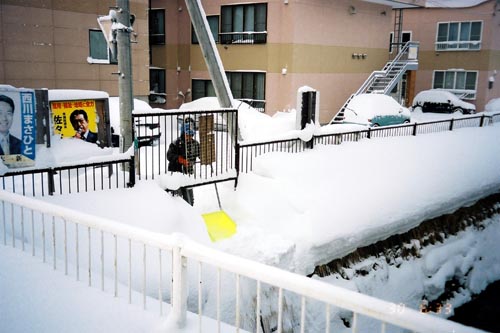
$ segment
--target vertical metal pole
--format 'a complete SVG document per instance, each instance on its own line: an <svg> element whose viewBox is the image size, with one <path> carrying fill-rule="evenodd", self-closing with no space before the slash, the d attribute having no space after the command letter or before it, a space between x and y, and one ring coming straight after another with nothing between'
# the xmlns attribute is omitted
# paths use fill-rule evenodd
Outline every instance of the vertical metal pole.
<svg viewBox="0 0 500 333"><path fill-rule="evenodd" d="M11 203L11 221L12 239L12 247L16 248L15 247L15 232L14 215L14 205L15 204Z"/></svg>
<svg viewBox="0 0 500 333"><path fill-rule="evenodd" d="M180 251L180 247L176 246L173 250L173 281L172 310L171 314L178 328L182 328L186 325L187 302L187 279L186 258L181 255Z"/></svg>
<svg viewBox="0 0 500 333"><path fill-rule="evenodd" d="M65 275L68 275L68 264L67 245L67 222L64 218L63 222L64 230L64 259Z"/></svg>
<svg viewBox="0 0 500 333"><path fill-rule="evenodd" d="M194 30L198 39L200 47L206 63L214 88L219 103L222 108L228 108L237 107L233 105L233 97L225 71L213 37L210 31L208 21L200 0L185 0ZM227 123L231 134L233 134L233 123Z"/></svg>
<svg viewBox="0 0 500 333"><path fill-rule="evenodd" d="M132 74L130 32L130 17L129 0L117 0L117 19L118 23L122 24L125 28L117 30L116 39L118 52L117 57L118 61L119 79L120 114L120 119L121 135L123 140L120 145L120 150L122 153L126 152L131 144L133 143L132 130L133 125L131 120L133 107L133 95Z"/></svg>
<svg viewBox="0 0 500 333"><path fill-rule="evenodd" d="M114 270L114 297L117 297L118 295L118 279L117 258L118 254L117 245L117 236L115 233L114 238L114 258L113 262Z"/></svg>
<svg viewBox="0 0 500 333"><path fill-rule="evenodd" d="M100 238L101 252L100 256L101 264L101 290L104 291L104 264L105 266L104 259L104 235L102 230L101 229Z"/></svg>
<svg viewBox="0 0 500 333"><path fill-rule="evenodd" d="M32 256L35 256L35 235L34 218L34 211L35 210L31 209L31 221L32 239Z"/></svg>
<svg viewBox="0 0 500 333"><path fill-rule="evenodd" d="M131 243L131 239L128 239L128 300L130 305L132 302L132 272L131 274L132 268L132 258Z"/></svg>
<svg viewBox="0 0 500 333"><path fill-rule="evenodd" d="M46 261L46 241L45 224L45 215L46 214L42 213L42 240L43 258L43 263L47 262Z"/></svg>
<svg viewBox="0 0 500 333"><path fill-rule="evenodd" d="M6 228L6 223L5 206L5 201L2 201L2 212L3 220L2 218L3 224L3 237L4 245L7 245Z"/></svg>
<svg viewBox="0 0 500 333"><path fill-rule="evenodd" d="M55 216L52 216L52 236L53 254L53 269L56 270L56 240L55 221Z"/></svg>
<svg viewBox="0 0 500 333"><path fill-rule="evenodd" d="M236 332L238 333L240 328L240 283L240 275L238 274L236 274L236 310L235 308L236 316L235 320Z"/></svg>
<svg viewBox="0 0 500 333"><path fill-rule="evenodd" d="M162 316L162 307L163 303L162 288L162 251L160 247L159 250L159 277L158 292L159 308L160 316Z"/></svg>
<svg viewBox="0 0 500 333"><path fill-rule="evenodd" d="M23 253L25 251L24 226L24 207L22 206L20 206L21 212L21 235L22 245L22 249ZM24 189L24 186L23 187Z"/></svg>
<svg viewBox="0 0 500 333"><path fill-rule="evenodd" d="M91 250L91 229L92 228L88 227L88 267L88 284L89 288L91 286L92 274L91 275L92 270L91 263L92 265Z"/></svg>
<svg viewBox="0 0 500 333"><path fill-rule="evenodd" d="M233 98L225 72L212 35L208 27L209 27L206 15L201 4L200 0L185 0L187 8L204 57L220 106L224 108L229 108L233 107L232 102Z"/></svg>
<svg viewBox="0 0 500 333"><path fill-rule="evenodd" d="M146 244L143 244L143 309L146 310Z"/></svg>
<svg viewBox="0 0 500 333"><path fill-rule="evenodd" d="M79 241L78 228L78 224L75 223L75 247L76 265L76 280L79 281L79 273L80 269L79 264Z"/></svg>

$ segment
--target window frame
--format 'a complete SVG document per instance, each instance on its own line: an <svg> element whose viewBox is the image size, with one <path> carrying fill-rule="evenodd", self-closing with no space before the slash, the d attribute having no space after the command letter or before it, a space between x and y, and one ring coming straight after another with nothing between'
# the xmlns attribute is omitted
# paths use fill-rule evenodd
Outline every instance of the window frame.
<svg viewBox="0 0 500 333"><path fill-rule="evenodd" d="M166 104L166 69L158 67L150 66L149 69L149 90L150 88L149 97L150 103L159 104ZM154 77L153 72L155 72L160 76L160 80L153 80ZM157 92L153 87L156 82L159 82Z"/></svg>
<svg viewBox="0 0 500 333"><path fill-rule="evenodd" d="M191 85L192 99L193 101L204 97L216 97L215 92L212 81L210 79L192 78L191 81ZM195 85L194 83L195 81L203 84L203 93L198 96L198 89L195 89ZM214 94L208 94L209 91L214 91Z"/></svg>
<svg viewBox="0 0 500 333"><path fill-rule="evenodd" d="M267 43L268 12L268 3L246 3L242 4L222 5L220 11L219 38L220 44L263 44ZM249 17L253 17L253 22L249 23ZM263 28L258 28L259 24L263 26ZM250 29L249 25L252 25L253 29ZM239 29L236 25L241 26ZM261 17L263 13L265 16ZM240 18L241 22L237 19Z"/></svg>
<svg viewBox="0 0 500 333"><path fill-rule="evenodd" d="M235 99L246 102L256 109L260 112L265 112L266 98L266 85L267 73L264 71L226 71L226 75L232 92ZM260 97L259 95L260 91L256 91L256 84L258 84L258 80L256 78L257 75L262 75L263 80L262 93ZM244 92L249 90L245 86L249 79L244 77L252 74L252 87L251 96ZM239 87L235 87L233 83L234 81L232 76L237 74L241 74L241 81ZM239 96L234 92L241 91L241 96Z"/></svg>
<svg viewBox="0 0 500 333"><path fill-rule="evenodd" d="M393 44L395 43L394 40L394 31L391 31L389 34L389 52L391 55L394 51L394 49ZM412 31L402 31L403 39L404 42L404 34L409 35L409 38L407 42L410 41L412 41L413 35ZM399 45L399 49L398 52L400 51L403 46L404 45Z"/></svg>
<svg viewBox="0 0 500 333"><path fill-rule="evenodd" d="M441 89L449 91L453 93L458 97L465 100L475 100L477 97L477 87L479 76L479 70L462 70L450 69L448 70L434 70L432 80L432 89ZM474 73L475 76L474 89L467 89L467 75L470 73ZM465 73L464 84L464 89L457 88L457 73ZM452 88L446 88L446 75L453 73L453 84ZM442 87L437 87L436 82L436 74L442 73L443 77Z"/></svg>
<svg viewBox="0 0 500 333"><path fill-rule="evenodd" d="M164 8L150 8L148 12L148 23L149 45L165 45L166 41L166 30L165 17L166 17ZM161 25L156 21L157 17L156 14L161 14L163 23L163 25ZM154 17L152 16L154 12Z"/></svg>
<svg viewBox="0 0 500 333"><path fill-rule="evenodd" d="M220 28L220 15L207 15L206 17L209 24L210 30L216 44L220 43L219 42ZM191 26L191 44L199 44L196 34L192 25ZM217 24L217 31L213 30L211 25L210 24L210 19L213 19L216 18Z"/></svg>
<svg viewBox="0 0 500 333"><path fill-rule="evenodd" d="M482 46L482 41L484 24L484 20L472 20L468 21L449 21L437 22L436 28L435 47L435 51L477 51L481 50ZM472 40L472 28L474 23L480 23L479 36L479 40ZM450 24L457 24L458 28L456 32L456 40L450 40ZM461 40L462 34L462 28L467 24L469 24L469 32L467 40ZM440 34L440 27L446 25L447 25L446 32L446 40L439 40L444 36Z"/></svg>
<svg viewBox="0 0 500 333"><path fill-rule="evenodd" d="M89 41L88 39L89 47L89 55L87 59L88 63L95 64L109 64L114 65L118 64L118 61L116 55L113 55L108 45L103 33L100 29L93 28L88 30L89 32ZM99 45L94 45L99 49L105 47L107 50L107 58L97 58L93 57L93 52L95 56L95 52L91 51L94 49L92 41L96 40L92 38L92 34L95 34L96 36L100 36L98 41ZM97 52L102 51L102 50L97 50Z"/></svg>

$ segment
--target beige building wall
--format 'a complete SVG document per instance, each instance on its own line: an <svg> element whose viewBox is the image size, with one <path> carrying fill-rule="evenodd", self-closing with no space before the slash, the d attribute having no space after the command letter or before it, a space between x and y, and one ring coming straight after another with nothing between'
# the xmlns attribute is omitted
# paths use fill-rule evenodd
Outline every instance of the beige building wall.
<svg viewBox="0 0 500 333"><path fill-rule="evenodd" d="M492 89L488 89L488 79L494 75L494 71L500 72L500 18L498 14L498 5L495 10L495 1L488 1L480 5L467 8L448 9L442 8L423 8L406 10L404 14L404 30L412 30L414 40L420 41L419 60L419 69L416 73L416 92L432 88L433 72L437 70L460 69L471 71L478 71L477 96L475 100L469 101L475 104L478 111L483 111L486 103L491 99L500 97L500 81L495 83ZM481 50L477 51L435 51L435 45L438 22L446 22L475 21L477 20L483 21L482 40ZM497 75L499 81L500 76Z"/></svg>
<svg viewBox="0 0 500 333"><path fill-rule="evenodd" d="M88 64L87 59L89 52L89 29L98 29L97 16L109 14L109 7L116 5L116 1L112 0L68 1L2 0L0 4L0 83L18 87L39 88L85 89L106 91L112 96L118 96L118 76L111 73L119 71L115 65ZM130 1L131 12L136 15L134 30L137 34L138 44L132 44L134 94L147 96L149 89L149 64L147 6L147 0Z"/></svg>
<svg viewBox="0 0 500 333"><path fill-rule="evenodd" d="M273 114L277 111L295 108L297 89L307 85L321 92L321 114L320 121L324 123L330 121L350 95L355 92L372 71L381 69L389 57L388 50L389 33L393 27L393 14L390 7L361 1L347 0L330 1L326 0L289 0L287 5L283 0L257 1L251 3L262 2L268 3L267 30L267 44L237 45L233 44L217 46L226 71L260 71L266 73L266 113ZM199 46L190 44L189 55L177 51L177 60L181 53L189 60L190 78L209 78ZM234 4L234 1L225 0L219 1L205 0L201 1L207 15L220 15L220 6L226 4ZM188 16L183 4L178 2L175 22L180 22L182 16ZM183 84L171 82L172 78L168 82L178 90L184 91L190 87ZM169 45L165 48L182 48L186 45L178 37L176 45ZM176 107L178 100L167 98L167 107ZM366 54L366 59L353 59L353 53ZM176 30L170 21L166 30ZM181 66L181 72L174 75L183 77L184 66ZM169 86L167 94L178 93ZM189 37L190 42L190 32L185 32ZM178 23L176 27L184 27ZM355 9L353 15L351 7Z"/></svg>

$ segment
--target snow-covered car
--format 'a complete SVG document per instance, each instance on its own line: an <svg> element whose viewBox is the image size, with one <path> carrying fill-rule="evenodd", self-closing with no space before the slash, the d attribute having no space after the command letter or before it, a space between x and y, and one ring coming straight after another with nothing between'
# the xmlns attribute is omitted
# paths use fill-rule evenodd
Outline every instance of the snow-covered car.
<svg viewBox="0 0 500 333"><path fill-rule="evenodd" d="M360 124L370 126L380 126L395 125L409 123L411 118L410 110L402 106L393 98L387 95L374 93L372 94L361 94L354 97L347 105L344 112L345 118L344 123Z"/></svg>
<svg viewBox="0 0 500 333"><path fill-rule="evenodd" d="M438 89L432 89L419 92L415 97L412 104L412 110L420 109L423 112L449 113L460 112L464 114L470 114L475 113L475 105L464 101L459 98L454 94L446 90Z"/></svg>

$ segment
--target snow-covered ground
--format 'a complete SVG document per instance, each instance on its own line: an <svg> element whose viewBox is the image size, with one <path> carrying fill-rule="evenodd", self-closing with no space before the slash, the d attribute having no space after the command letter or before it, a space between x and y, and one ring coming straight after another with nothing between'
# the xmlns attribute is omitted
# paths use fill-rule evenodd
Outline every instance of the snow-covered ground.
<svg viewBox="0 0 500 333"><path fill-rule="evenodd" d="M83 212L111 218L120 222L163 233L182 232L199 241L225 251L302 274L311 273L315 266L344 255L359 247L410 229L426 219L454 211L500 189L500 123L482 128L466 128L448 132L408 137L375 139L335 146L319 146L299 154L269 153L256 159L253 172L240 175L238 189L227 183L219 184L222 206L237 224L237 232L232 238L211 244L205 231L201 213L218 210L214 185L195 188L195 206L191 207L178 197L173 197L161 189L155 181L141 181L134 188L48 197L42 199ZM448 277L470 273L470 290L458 295L452 308L466 301L472 292L481 291L489 283L500 278L500 248L496 240L500 234L498 217L494 217L483 232L472 231L455 236L447 243L426 248L419 259L402 263L399 268L380 264L383 268L364 277L354 276L348 281L332 275L327 281L417 309L423 293L440 294ZM31 276L21 277L27 273L12 267L12 262L25 260L26 254L14 253L2 247L0 258L0 279L3 298L0 304L0 314L9 313L9 331L26 332L25 321L41 332L54 331L56 316L31 312L21 305L16 319L12 304L24 304L28 296L23 290L27 284L34 288L28 295L39 304L49 302L47 290L51 290L55 299L50 299L59 315L72 306L76 309L70 314L76 318L84 312L90 318L85 329L74 331L106 331L100 318L107 317L107 324L125 326L124 316L133 321L137 331L148 331L160 321L125 307L122 316L115 315L103 316L116 306L96 298L93 307L87 307L88 288L80 291L71 284L58 286L33 282L32 276L38 276L42 282L53 276L37 264L30 265ZM53 153L61 163L69 155L72 159L82 143L68 139L44 154L46 158ZM61 299L71 293L73 299L81 300L72 305ZM258 120L248 119L247 126L256 126ZM496 101L488 111L500 110ZM112 150L99 150L99 154L113 154ZM280 113L281 121L292 114ZM376 263L376 259L370 259L363 264ZM411 117L432 116L424 114Z"/></svg>

